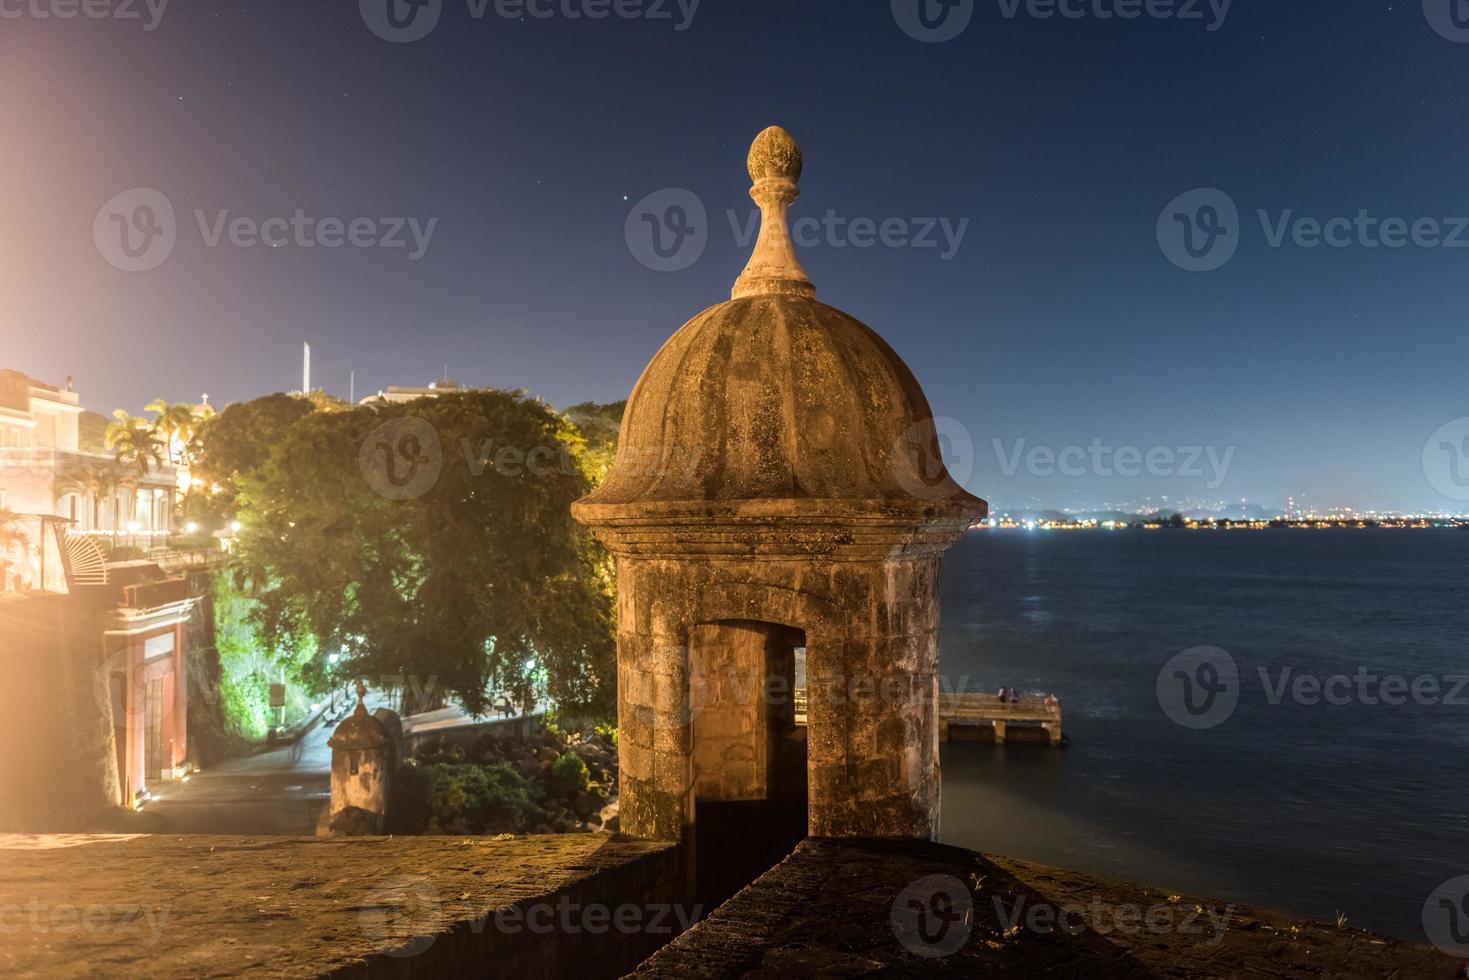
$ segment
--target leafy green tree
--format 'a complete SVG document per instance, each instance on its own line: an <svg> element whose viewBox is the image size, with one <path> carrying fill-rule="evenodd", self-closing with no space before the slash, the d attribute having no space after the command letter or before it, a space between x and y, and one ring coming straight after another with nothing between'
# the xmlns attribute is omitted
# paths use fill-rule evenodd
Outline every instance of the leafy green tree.
<svg viewBox="0 0 1469 980"><path fill-rule="evenodd" d="M238 479L256 471L268 461L273 450L283 442L292 425L315 410L314 402L283 394L276 394L243 403L230 405L221 412L198 423L194 437L193 474L200 479L202 489L189 491L183 502L184 517L212 530L222 528L235 518Z"/></svg>
<svg viewBox="0 0 1469 980"><path fill-rule="evenodd" d="M585 441L585 449L582 456L584 467L595 484L599 484L604 480L616 454L620 429L627 402L621 401L616 403L604 404L588 402L572 406L565 410L565 415L579 430Z"/></svg>
<svg viewBox="0 0 1469 980"><path fill-rule="evenodd" d="M346 656L345 672L376 677L405 674L448 690L474 715L487 714L489 690L512 691L524 702L539 688L563 705L610 714L615 684L611 583L606 555L570 518L569 505L592 488L584 457L588 443L568 420L544 404L515 392L477 391L367 409L302 412L280 432L234 441L240 556L259 589L262 635L280 646L308 636ZM291 414L272 404L267 418L278 421Z"/></svg>

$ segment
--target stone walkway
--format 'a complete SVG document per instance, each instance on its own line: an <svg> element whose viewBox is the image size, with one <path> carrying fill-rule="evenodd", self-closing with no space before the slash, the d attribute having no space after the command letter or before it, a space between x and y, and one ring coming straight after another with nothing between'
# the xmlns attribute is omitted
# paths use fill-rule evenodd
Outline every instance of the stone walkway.
<svg viewBox="0 0 1469 980"><path fill-rule="evenodd" d="M145 812L161 820L163 832L191 834L240 834L309 836L315 833L318 819L329 801L331 752L327 742L333 726L319 722L294 745L283 746L258 754L229 760L209 769L191 774L187 782L166 782L149 785L155 799L146 805Z"/></svg>

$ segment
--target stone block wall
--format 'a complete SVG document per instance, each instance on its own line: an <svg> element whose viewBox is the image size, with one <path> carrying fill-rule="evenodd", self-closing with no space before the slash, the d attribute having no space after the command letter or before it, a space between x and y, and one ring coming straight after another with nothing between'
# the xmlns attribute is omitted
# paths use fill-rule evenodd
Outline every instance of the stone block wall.
<svg viewBox="0 0 1469 980"><path fill-rule="evenodd" d="M937 734L937 556L925 555L864 561L833 561L623 558L619 563L619 705L623 829L636 836L667 840L684 839L694 818L694 800L701 790L695 760L732 760L733 742L753 734L731 720L716 690L713 704L703 703L691 649L700 628L752 621L801 631L805 637L809 691L809 830L814 836L929 837L936 835L939 801ZM726 782L722 771L715 792L745 792L758 785L758 775ZM712 707L713 743L703 747L700 723ZM748 671L752 656L714 658Z"/></svg>

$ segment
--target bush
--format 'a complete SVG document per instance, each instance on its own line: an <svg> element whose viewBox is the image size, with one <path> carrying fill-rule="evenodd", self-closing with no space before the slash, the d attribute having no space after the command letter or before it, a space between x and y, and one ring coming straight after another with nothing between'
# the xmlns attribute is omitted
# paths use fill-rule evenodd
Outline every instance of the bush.
<svg viewBox="0 0 1469 980"><path fill-rule="evenodd" d="M469 834L523 833L542 817L541 809L533 802L539 794L535 783L520 776L509 766L502 763L487 765L436 763L421 768L428 784L431 811L440 828L447 831L460 826Z"/></svg>
<svg viewBox="0 0 1469 980"><path fill-rule="evenodd" d="M610 722L599 722L594 727L594 733L603 738L614 748L618 746L618 730L616 725Z"/></svg>
<svg viewBox="0 0 1469 980"><path fill-rule="evenodd" d="M570 797L588 790L590 783L589 771L584 761L574 753L566 753L559 756L552 764L549 782L552 792L562 797Z"/></svg>
<svg viewBox="0 0 1469 980"><path fill-rule="evenodd" d="M427 740L414 754L418 763L422 765L444 764L453 765L463 764L467 761L464 749L440 736L436 736Z"/></svg>

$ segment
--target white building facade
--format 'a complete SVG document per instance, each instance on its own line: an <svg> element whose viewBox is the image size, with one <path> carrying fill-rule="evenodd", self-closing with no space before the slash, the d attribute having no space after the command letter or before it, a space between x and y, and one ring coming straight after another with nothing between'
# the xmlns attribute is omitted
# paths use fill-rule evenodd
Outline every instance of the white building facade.
<svg viewBox="0 0 1469 980"><path fill-rule="evenodd" d="M11 535L0 537L4 569L0 592L45 588L43 530L60 522L67 534L91 536L105 546L123 546L147 549L164 544L172 530L178 475L166 460L145 470L119 464L112 453L95 444L83 449L83 410L78 394L70 388L45 384L14 370L0 370L0 512L9 519ZM17 530L29 540L24 545L17 540Z"/></svg>

